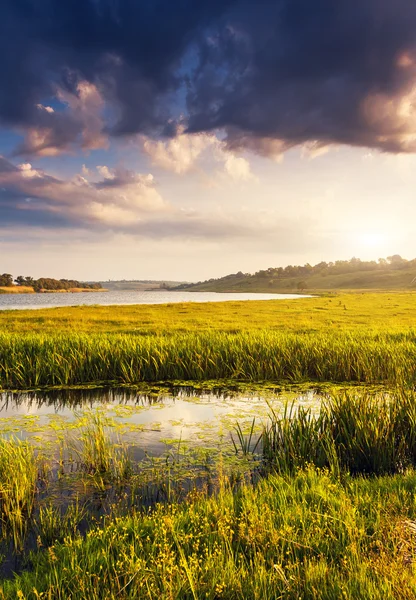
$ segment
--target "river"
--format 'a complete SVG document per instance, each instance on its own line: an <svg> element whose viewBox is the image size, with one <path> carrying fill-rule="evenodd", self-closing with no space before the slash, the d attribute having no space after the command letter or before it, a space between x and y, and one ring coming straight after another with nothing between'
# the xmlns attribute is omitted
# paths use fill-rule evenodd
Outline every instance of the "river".
<svg viewBox="0 0 416 600"><path fill-rule="evenodd" d="M117 290L119 291L97 292L60 293L16 294L0 294L0 310L17 309L35 309L84 305L88 306L95 305L120 305L181 303L186 302L215 302L249 300L284 300L311 297L306 295L292 294L237 293L193 292L180 291L176 292L168 291L137 291Z"/></svg>

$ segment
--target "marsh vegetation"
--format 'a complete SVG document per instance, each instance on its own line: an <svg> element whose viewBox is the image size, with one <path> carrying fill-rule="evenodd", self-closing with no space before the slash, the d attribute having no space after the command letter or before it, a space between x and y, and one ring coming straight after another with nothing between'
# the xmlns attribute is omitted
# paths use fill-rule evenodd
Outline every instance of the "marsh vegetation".
<svg viewBox="0 0 416 600"><path fill-rule="evenodd" d="M35 435L21 442L4 426L0 448L0 509L3 570L0 597L33 599L224 598L410 599L415 597L416 511L414 500L416 457L416 338L413 294L359 294L283 302L199 306L83 308L0 315L0 382L4 389L37 389L58 386L110 383L155 385L155 381L191 381L209 386L221 378L238 389L259 385L269 393L267 412L230 422L215 450L175 440L160 457L137 455L122 436L115 436L103 411L84 414L81 428L62 421L52 444L36 443ZM321 403L311 406L289 401L278 411L273 401L280 386L302 383L321 388Z"/></svg>

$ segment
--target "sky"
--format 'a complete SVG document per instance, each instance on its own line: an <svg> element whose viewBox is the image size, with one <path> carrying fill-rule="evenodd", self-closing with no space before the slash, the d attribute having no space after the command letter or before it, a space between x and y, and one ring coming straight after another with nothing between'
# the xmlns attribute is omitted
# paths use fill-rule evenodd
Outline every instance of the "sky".
<svg viewBox="0 0 416 600"><path fill-rule="evenodd" d="M75 278L83 280L134 279L202 280L239 271L250 272L273 267L353 258L372 259L398 254L409 259L416 258L416 2L406 0L142 0L2 0L0 12L0 272L37 277Z"/></svg>

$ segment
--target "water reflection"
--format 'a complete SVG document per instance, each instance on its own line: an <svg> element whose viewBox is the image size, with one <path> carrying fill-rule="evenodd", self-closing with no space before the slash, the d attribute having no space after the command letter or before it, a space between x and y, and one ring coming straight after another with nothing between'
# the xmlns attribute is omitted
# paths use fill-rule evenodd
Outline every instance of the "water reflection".
<svg viewBox="0 0 416 600"><path fill-rule="evenodd" d="M288 294L239 293L194 292L176 291L134 291L121 290L117 291L86 293L71 293L21 294L0 294L0 310L15 309L30 309L71 306L114 305L181 303L186 302L215 302L249 300L271 300L305 298L312 297L308 295Z"/></svg>
<svg viewBox="0 0 416 600"><path fill-rule="evenodd" d="M244 393L221 387L209 391L197 390L190 386L177 386L169 389L156 387L143 391L131 388L70 389L29 392L8 392L0 394L0 432L17 435L23 439L29 438L38 443L52 443L65 435L80 435L88 420L97 411L106 418L107 430L111 439L122 441L134 448L135 458L142 458L147 452L158 457L179 443L183 446L218 448L231 441L230 434L238 421L243 427L256 419L257 429L261 429L272 408L277 413L282 412L287 401L294 401L298 405L319 407L321 396L314 391L295 394L279 393L279 390Z"/></svg>

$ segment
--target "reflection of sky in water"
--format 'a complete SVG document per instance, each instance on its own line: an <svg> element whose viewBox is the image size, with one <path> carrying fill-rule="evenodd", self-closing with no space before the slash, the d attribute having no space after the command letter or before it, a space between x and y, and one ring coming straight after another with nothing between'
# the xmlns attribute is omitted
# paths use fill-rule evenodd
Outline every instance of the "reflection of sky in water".
<svg viewBox="0 0 416 600"><path fill-rule="evenodd" d="M241 293L191 292L179 291L172 292L159 290L155 291L144 291L113 290L105 292L79 293L12 294L0 294L0 310L21 309L29 309L89 305L106 305L157 304L191 302L213 302L236 301L294 299L312 297L308 295L287 294Z"/></svg>
<svg viewBox="0 0 416 600"><path fill-rule="evenodd" d="M176 390L172 395L162 394L156 397L146 396L133 391L95 389L91 390L64 390L45 393L0 393L0 431L17 435L22 438L31 438L38 443L55 440L57 435L74 436L81 431L73 426L85 415L99 410L113 424L108 430L112 437L153 454L165 452L170 443L177 448L179 441L182 446L203 446L219 448L225 443L230 443L230 434L237 423L250 425L254 417L258 428L265 422L270 411L269 405L280 415L287 400L298 405L318 407L320 398L311 391L300 395L262 396L255 394L236 395L199 393L194 390Z"/></svg>

